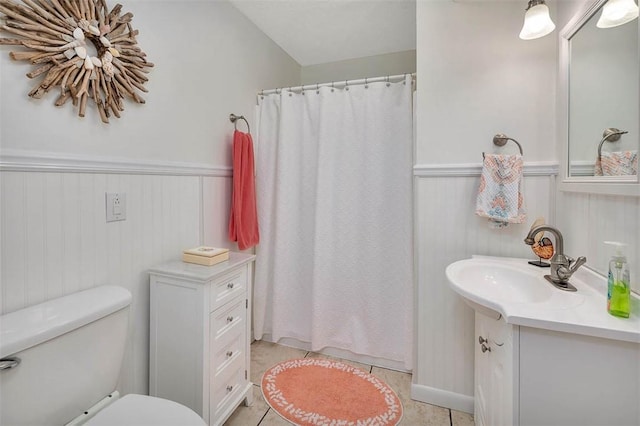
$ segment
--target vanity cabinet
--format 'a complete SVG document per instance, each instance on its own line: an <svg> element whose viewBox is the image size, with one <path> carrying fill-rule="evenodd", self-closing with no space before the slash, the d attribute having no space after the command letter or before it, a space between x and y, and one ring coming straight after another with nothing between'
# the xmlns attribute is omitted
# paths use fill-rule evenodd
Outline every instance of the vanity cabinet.
<svg viewBox="0 0 640 426"><path fill-rule="evenodd" d="M520 425L566 425L640 425L640 343L635 343L509 324L498 314L475 312L475 424L479 426Z"/></svg>
<svg viewBox="0 0 640 426"><path fill-rule="evenodd" d="M255 256L231 252L229 260L213 266L203 266L176 261L160 265L150 270L150 364L149 391L150 395L176 401L193 409L210 425L222 425L243 400L247 406L252 403L252 385L249 380L250 354L250 326L252 267Z"/></svg>
<svg viewBox="0 0 640 426"><path fill-rule="evenodd" d="M475 317L476 342L475 347L475 397L474 416L476 425L507 425L516 424L514 417L514 377L514 347L513 343L514 327L506 323L499 314L492 317L476 312Z"/></svg>

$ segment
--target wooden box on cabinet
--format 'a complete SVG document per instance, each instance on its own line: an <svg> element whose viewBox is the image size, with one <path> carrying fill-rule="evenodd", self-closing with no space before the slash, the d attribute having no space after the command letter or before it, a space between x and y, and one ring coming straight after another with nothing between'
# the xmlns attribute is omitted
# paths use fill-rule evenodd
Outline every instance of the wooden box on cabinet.
<svg viewBox="0 0 640 426"><path fill-rule="evenodd" d="M192 408L210 425L221 425L243 401L248 405L252 402L252 385L249 380L250 354L250 328L252 265L255 256L231 252L229 260L213 266L204 266L176 261L160 265L150 270L150 354L149 391L150 395L172 400Z"/></svg>

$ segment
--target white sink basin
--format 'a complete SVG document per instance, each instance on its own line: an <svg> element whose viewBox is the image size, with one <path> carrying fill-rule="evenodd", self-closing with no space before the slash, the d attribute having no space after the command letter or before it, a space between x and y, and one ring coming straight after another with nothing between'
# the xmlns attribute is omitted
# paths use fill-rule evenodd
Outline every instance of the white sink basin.
<svg viewBox="0 0 640 426"><path fill-rule="evenodd" d="M447 277L453 287L464 296L473 295L499 301L518 303L541 303L550 299L554 290L539 274L520 268L512 262L500 262L474 258L456 262L450 265L446 270Z"/></svg>
<svg viewBox="0 0 640 426"><path fill-rule="evenodd" d="M446 267L446 276L452 289L464 298L464 301L476 311L496 319L503 317L507 323L517 325L640 343L640 299L633 295L631 318L623 319L609 315L606 310L606 278L585 267L579 268L569 281L577 288L577 292L569 292L558 289L544 279L544 275L549 273L549 268L539 268L528 264L526 259L521 259L481 256L455 262Z"/></svg>
<svg viewBox="0 0 640 426"><path fill-rule="evenodd" d="M586 295L594 292L572 278L572 283L579 285L579 291L575 293L563 291L554 287L544 279L544 274L550 273L548 268L539 268L528 264L525 259L519 259L488 257L475 257L456 262L449 265L446 270L446 275L452 289L464 297L466 302L476 310L482 310L486 315L501 314L505 317L527 313L533 310L539 311L560 310L574 307L583 303ZM493 312L488 312L481 308L489 308Z"/></svg>

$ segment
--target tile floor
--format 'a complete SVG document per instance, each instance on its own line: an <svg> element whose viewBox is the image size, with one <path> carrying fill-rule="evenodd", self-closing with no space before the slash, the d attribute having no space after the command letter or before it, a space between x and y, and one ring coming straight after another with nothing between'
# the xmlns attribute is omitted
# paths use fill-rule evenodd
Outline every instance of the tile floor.
<svg viewBox="0 0 640 426"><path fill-rule="evenodd" d="M290 426L290 423L283 419L267 405L263 398L259 385L262 376L265 370L278 362L293 358L314 357L328 357L324 355L262 341L257 341L252 344L251 352L251 380L254 384L253 389L254 401L251 407L246 407L242 405L236 410L225 424L225 426ZM383 380L391 386L398 395L403 405L404 413L400 424L404 426L474 426L473 417L466 413L415 401L410 399L411 374L343 360L344 362L370 372Z"/></svg>

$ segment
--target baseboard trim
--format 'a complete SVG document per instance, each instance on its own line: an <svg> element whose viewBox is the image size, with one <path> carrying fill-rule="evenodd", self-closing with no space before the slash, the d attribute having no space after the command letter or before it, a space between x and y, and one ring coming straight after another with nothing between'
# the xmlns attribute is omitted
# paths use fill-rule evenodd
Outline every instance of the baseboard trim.
<svg viewBox="0 0 640 426"><path fill-rule="evenodd" d="M18 150L3 150L0 154L0 171L45 172L72 173L95 173L118 174L154 175L193 176L226 177L232 176L232 169L228 167L211 166L206 164L159 161L135 160L120 158L114 158L98 156L78 156L45 152L34 152Z"/></svg>
<svg viewBox="0 0 640 426"><path fill-rule="evenodd" d="M470 396L418 384L411 384L411 398L415 400L455 410L473 414L474 408L474 398Z"/></svg>

